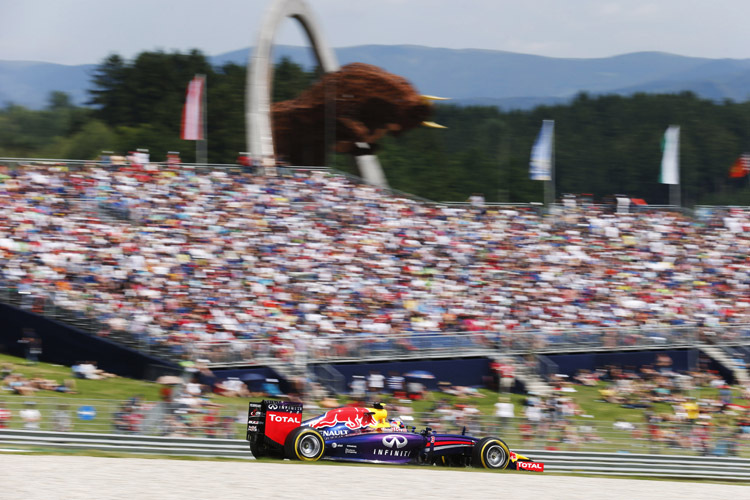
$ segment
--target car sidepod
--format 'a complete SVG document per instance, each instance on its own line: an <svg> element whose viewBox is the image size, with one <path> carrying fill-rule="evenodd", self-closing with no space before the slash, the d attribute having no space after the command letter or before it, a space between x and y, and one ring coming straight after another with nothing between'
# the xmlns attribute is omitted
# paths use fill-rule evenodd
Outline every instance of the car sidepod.
<svg viewBox="0 0 750 500"><path fill-rule="evenodd" d="M405 432L374 432L370 433L352 434L329 438L326 442L326 458L337 460L342 460L362 462L403 464L417 461L425 445L425 437L420 434Z"/></svg>

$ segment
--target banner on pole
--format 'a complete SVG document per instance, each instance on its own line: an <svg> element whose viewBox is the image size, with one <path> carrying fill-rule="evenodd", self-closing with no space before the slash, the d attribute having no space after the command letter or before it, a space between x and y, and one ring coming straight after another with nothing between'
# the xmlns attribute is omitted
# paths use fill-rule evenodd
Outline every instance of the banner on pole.
<svg viewBox="0 0 750 500"><path fill-rule="evenodd" d="M202 108L203 96L205 85L205 77L200 76L196 76L191 81L188 86L186 94L186 98L182 116L181 139L186 140L203 140L203 112Z"/></svg>
<svg viewBox="0 0 750 500"><path fill-rule="evenodd" d="M554 128L554 120L544 120L539 134L531 150L530 166L529 175L532 180L550 181L552 177L552 155Z"/></svg>
<svg viewBox="0 0 750 500"><path fill-rule="evenodd" d="M670 125L665 133L662 145L663 155L661 166L661 171L660 182L663 184L671 184L675 185L679 184L679 139L680 127L675 125Z"/></svg>
<svg viewBox="0 0 750 500"><path fill-rule="evenodd" d="M750 154L745 153L740 156L734 163L730 168L729 175L730 178L741 178L747 176L750 172Z"/></svg>

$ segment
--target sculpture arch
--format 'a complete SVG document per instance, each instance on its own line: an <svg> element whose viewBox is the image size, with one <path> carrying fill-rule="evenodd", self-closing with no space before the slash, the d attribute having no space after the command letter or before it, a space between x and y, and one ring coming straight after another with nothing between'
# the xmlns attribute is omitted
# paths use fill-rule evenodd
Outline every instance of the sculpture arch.
<svg viewBox="0 0 750 500"><path fill-rule="evenodd" d="M318 63L325 72L332 72L340 70L334 53L323 40L321 29L305 0L273 0L265 13L254 52L248 63L246 86L246 130L248 151L253 157L265 160L275 156L271 120L271 92L273 76L272 49L274 38L281 23L287 18L292 18L299 22L306 34L312 46Z"/></svg>

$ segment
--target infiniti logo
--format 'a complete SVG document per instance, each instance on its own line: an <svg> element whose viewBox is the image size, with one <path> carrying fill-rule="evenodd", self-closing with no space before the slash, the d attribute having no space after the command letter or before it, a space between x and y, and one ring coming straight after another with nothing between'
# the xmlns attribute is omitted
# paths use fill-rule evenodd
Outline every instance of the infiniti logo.
<svg viewBox="0 0 750 500"><path fill-rule="evenodd" d="M407 443L407 438L403 436L393 435L383 436L382 441L383 445L389 448L394 448L394 444L397 449L403 448Z"/></svg>

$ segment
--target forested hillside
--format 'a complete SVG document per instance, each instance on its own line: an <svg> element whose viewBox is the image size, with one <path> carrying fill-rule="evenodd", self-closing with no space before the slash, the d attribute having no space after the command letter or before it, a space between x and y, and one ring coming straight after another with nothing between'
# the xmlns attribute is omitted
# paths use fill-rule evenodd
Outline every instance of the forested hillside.
<svg viewBox="0 0 750 500"><path fill-rule="evenodd" d="M747 179L729 179L728 172L733 162L750 147L750 103L716 103L685 93L677 95L591 96L580 94L571 104L537 108L531 111L502 112L493 107L436 106L434 120L449 127L445 130L421 129L382 141L379 156L392 187L435 200L464 200L473 192L482 192L489 201L525 202L542 200L543 184L528 179L529 152L544 118L555 120L556 193L591 193L598 198L617 192L645 199L654 205L668 202L668 187L658 183L662 135L669 124L681 125L680 159L683 203L750 204ZM231 164L245 147L245 67L230 63L213 68L203 54L195 50L189 54L146 52L128 62L114 54L98 65L93 75L88 107L75 107L64 93L53 93L45 110L36 111L8 104L0 110L0 156L93 159L104 149L123 154L137 148L148 148L154 160L164 160L167 151L180 151L184 161L194 162L194 143L178 139L186 83L197 73L208 75L208 161ZM316 76L286 59L275 68L274 101L291 98L311 83ZM336 166L353 172L349 158L337 157Z"/></svg>

